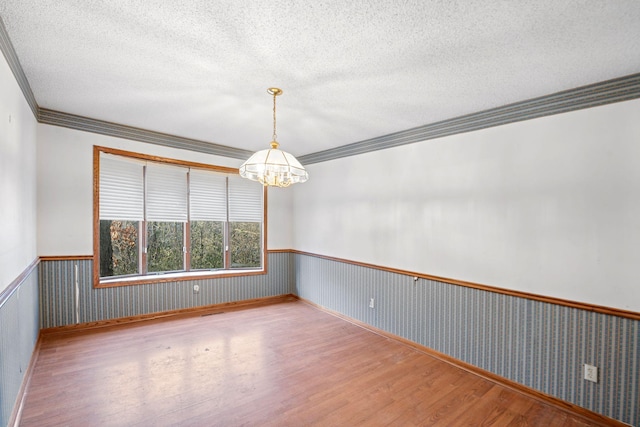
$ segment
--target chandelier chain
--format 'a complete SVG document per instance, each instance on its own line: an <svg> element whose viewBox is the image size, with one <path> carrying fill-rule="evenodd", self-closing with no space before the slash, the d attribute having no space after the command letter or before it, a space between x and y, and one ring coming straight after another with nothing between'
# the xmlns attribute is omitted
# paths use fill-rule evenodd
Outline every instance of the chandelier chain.
<svg viewBox="0 0 640 427"><path fill-rule="evenodd" d="M274 91L273 96L273 137L272 135L273 141L275 141L277 140L276 128L276 94Z"/></svg>
<svg viewBox="0 0 640 427"><path fill-rule="evenodd" d="M308 174L305 169L294 156L279 149L279 145L277 141L276 122L276 97L282 94L282 89L274 87L270 87L266 91L273 96L273 138L268 149L257 151L246 161L239 167L239 173L241 177L258 182L265 186L287 187L293 184L306 182L308 178Z"/></svg>

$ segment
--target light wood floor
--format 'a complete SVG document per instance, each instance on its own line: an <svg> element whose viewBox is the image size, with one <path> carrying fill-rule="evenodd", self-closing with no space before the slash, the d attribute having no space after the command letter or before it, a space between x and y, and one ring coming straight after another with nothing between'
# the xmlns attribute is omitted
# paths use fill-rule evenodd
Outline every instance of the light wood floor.
<svg viewBox="0 0 640 427"><path fill-rule="evenodd" d="M21 426L324 426L389 425L400 426L431 425L454 426L586 426L591 424L580 418L445 363L406 345L366 330L301 302L291 302L198 317L148 322L81 333L44 336L27 395L21 421Z"/></svg>

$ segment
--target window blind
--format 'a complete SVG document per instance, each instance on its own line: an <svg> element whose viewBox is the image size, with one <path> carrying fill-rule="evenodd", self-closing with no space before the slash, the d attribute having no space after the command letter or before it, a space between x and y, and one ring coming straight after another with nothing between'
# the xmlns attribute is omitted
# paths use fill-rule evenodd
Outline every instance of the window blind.
<svg viewBox="0 0 640 427"><path fill-rule="evenodd" d="M228 180L229 190L229 221L234 222L262 222L263 218L263 186L258 183L242 178L238 175L231 175Z"/></svg>
<svg viewBox="0 0 640 427"><path fill-rule="evenodd" d="M190 191L189 195L190 203L190 220L197 221L218 221L225 222L227 217L226 186L226 175L222 174L195 169L190 169L189 178Z"/></svg>
<svg viewBox="0 0 640 427"><path fill-rule="evenodd" d="M150 163L146 165L146 221L187 222L187 168Z"/></svg>
<svg viewBox="0 0 640 427"><path fill-rule="evenodd" d="M100 219L113 220L142 221L144 216L144 186L143 163L122 157L105 154L101 154L100 163L99 215Z"/></svg>

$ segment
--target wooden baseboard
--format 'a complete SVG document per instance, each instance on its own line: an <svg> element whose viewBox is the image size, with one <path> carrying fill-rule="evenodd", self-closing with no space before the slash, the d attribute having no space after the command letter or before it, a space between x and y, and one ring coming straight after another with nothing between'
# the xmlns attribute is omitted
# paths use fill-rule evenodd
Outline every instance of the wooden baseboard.
<svg viewBox="0 0 640 427"><path fill-rule="evenodd" d="M102 328L131 325L141 322L152 321L171 320L179 318L200 316L222 312L249 308L280 303L297 300L295 296L291 294L282 295L230 302L205 306L159 312L135 316L92 322L41 329L40 333L44 335L71 333L75 333Z"/></svg>
<svg viewBox="0 0 640 427"><path fill-rule="evenodd" d="M628 424L613 419L579 406L544 393L475 366L435 350L399 336L393 334L319 305L309 300L295 296L293 297L306 304L384 337L400 342L416 350L463 370L474 374L493 382L565 411L569 412L584 419L588 422L600 426L604 426L629 427Z"/></svg>
<svg viewBox="0 0 640 427"><path fill-rule="evenodd" d="M25 400L30 384L34 369L40 353L41 341L42 334L39 335L26 371L20 388L18 392L16 401L8 422L7 426L18 427L20 424L22 412Z"/></svg>

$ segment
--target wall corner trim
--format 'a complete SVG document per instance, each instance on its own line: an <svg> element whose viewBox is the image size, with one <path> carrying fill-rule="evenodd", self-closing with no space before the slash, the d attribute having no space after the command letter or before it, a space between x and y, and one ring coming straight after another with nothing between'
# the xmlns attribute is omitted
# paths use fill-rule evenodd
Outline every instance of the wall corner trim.
<svg viewBox="0 0 640 427"><path fill-rule="evenodd" d="M0 306L1 308L4 304L13 294L19 287L22 283L31 273L38 265L41 259L37 258L31 262L20 275L9 284L7 288L6 288L0 292Z"/></svg>

